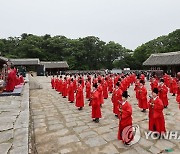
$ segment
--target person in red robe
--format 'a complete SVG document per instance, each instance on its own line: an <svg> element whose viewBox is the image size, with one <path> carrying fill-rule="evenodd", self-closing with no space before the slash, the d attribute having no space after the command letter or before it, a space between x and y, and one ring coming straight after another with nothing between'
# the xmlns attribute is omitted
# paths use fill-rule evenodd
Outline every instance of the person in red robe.
<svg viewBox="0 0 180 154"><path fill-rule="evenodd" d="M170 82L170 93L174 94L171 96L175 96L177 89L177 83L175 78L171 77Z"/></svg>
<svg viewBox="0 0 180 154"><path fill-rule="evenodd" d="M113 104L113 113L114 113L116 117L118 117L119 109L119 101L122 101L122 91L120 87L120 83L118 82L117 81L116 86L113 92L111 100Z"/></svg>
<svg viewBox="0 0 180 154"><path fill-rule="evenodd" d="M104 99L107 99L108 97L108 85L107 81L108 81L106 77L103 83L103 95Z"/></svg>
<svg viewBox="0 0 180 154"><path fill-rule="evenodd" d="M98 83L97 75L95 74L92 82L93 84Z"/></svg>
<svg viewBox="0 0 180 154"><path fill-rule="evenodd" d="M78 83L78 85L76 93L76 101L75 106L78 107L78 110L82 110L84 106L84 98L83 93L82 80L79 80Z"/></svg>
<svg viewBox="0 0 180 154"><path fill-rule="evenodd" d="M127 82L125 77L123 75L122 77L122 81L121 82L123 89L123 91L126 91L127 89Z"/></svg>
<svg viewBox="0 0 180 154"><path fill-rule="evenodd" d="M169 86L169 76L165 73L163 76L164 82L167 87Z"/></svg>
<svg viewBox="0 0 180 154"><path fill-rule="evenodd" d="M60 95L62 92L62 84L63 82L62 77L61 75L58 83L58 91Z"/></svg>
<svg viewBox="0 0 180 154"><path fill-rule="evenodd" d="M140 85L140 81L137 77L136 83L135 81L135 86L134 90L136 93L136 98L139 102L139 93Z"/></svg>
<svg viewBox="0 0 180 154"><path fill-rule="evenodd" d="M179 104L179 110L180 108L180 80L178 81L177 92L176 100Z"/></svg>
<svg viewBox="0 0 180 154"><path fill-rule="evenodd" d="M100 104L99 101L99 93L97 89L98 87L97 83L94 83L93 86L93 91L91 95L90 104L89 104L92 108L92 110L91 115L94 122L98 123L99 122L99 118L101 118L102 117Z"/></svg>
<svg viewBox="0 0 180 154"><path fill-rule="evenodd" d="M144 80L140 80L140 86L138 92L139 92L138 97L139 97L138 102L138 104L139 108L143 109L142 112L146 112L146 109L148 109L147 96L147 90L144 85Z"/></svg>
<svg viewBox="0 0 180 154"><path fill-rule="evenodd" d="M98 88L99 96L99 100L102 108L102 104L104 104L103 91L102 85L101 84L101 80L98 80L98 85L99 83L97 90Z"/></svg>
<svg viewBox="0 0 180 154"><path fill-rule="evenodd" d="M77 88L77 84L76 75L74 75L73 85L74 89L74 93L75 93Z"/></svg>
<svg viewBox="0 0 180 154"><path fill-rule="evenodd" d="M118 82L119 77L116 73L115 75L114 80L114 89L116 86L117 81Z"/></svg>
<svg viewBox="0 0 180 154"><path fill-rule="evenodd" d="M20 85L21 84L20 77L18 74L16 77L16 84L14 85Z"/></svg>
<svg viewBox="0 0 180 154"><path fill-rule="evenodd" d="M90 78L88 78L86 82L86 99L89 99L90 102L91 92L91 87Z"/></svg>
<svg viewBox="0 0 180 154"><path fill-rule="evenodd" d="M54 87L57 92L58 86L58 81L59 83L58 74L55 80L55 84Z"/></svg>
<svg viewBox="0 0 180 154"><path fill-rule="evenodd" d="M84 75L82 75L81 79L82 83L81 82L82 85L83 90L85 85L84 80Z"/></svg>
<svg viewBox="0 0 180 154"><path fill-rule="evenodd" d="M119 121L118 138L118 140L122 140L123 143L128 145L132 140L133 139L133 135L131 130L128 131L130 131L130 135L129 133L128 137L124 136L123 131L126 127L128 127L132 128L132 108L129 102L127 101L128 97L129 96L127 91L124 91L122 94L122 101L119 101L119 115L118 113Z"/></svg>
<svg viewBox="0 0 180 154"><path fill-rule="evenodd" d="M151 85L150 83L151 87L152 92L154 88L158 88L158 81L153 77L151 81Z"/></svg>
<svg viewBox="0 0 180 154"><path fill-rule="evenodd" d="M144 81L145 83L145 75L143 73L140 75L140 79Z"/></svg>
<svg viewBox="0 0 180 154"><path fill-rule="evenodd" d="M71 78L71 80L68 86L68 99L70 102L71 103L75 102L74 101L74 93L73 82L73 78Z"/></svg>
<svg viewBox="0 0 180 154"><path fill-rule="evenodd" d="M162 79L161 78L160 83L158 87L159 93L158 92L159 96L159 97L162 101L165 109L166 107L167 109L168 103L168 96L167 98L168 89L164 83L164 79Z"/></svg>
<svg viewBox="0 0 180 154"><path fill-rule="evenodd" d="M108 81L108 90L111 94L113 91L113 81L111 75Z"/></svg>
<svg viewBox="0 0 180 154"><path fill-rule="evenodd" d="M64 77L64 80L62 84L62 94L63 98L66 98L67 96L68 87L67 89L67 83L66 79L68 78Z"/></svg>
<svg viewBox="0 0 180 154"><path fill-rule="evenodd" d="M150 99L148 103L149 105L149 130L152 131L157 132L161 134L165 132L166 132L165 125L165 121L163 113L164 106L162 101L158 96L158 88L154 88L152 93L152 97Z"/></svg>
<svg viewBox="0 0 180 154"><path fill-rule="evenodd" d="M16 84L16 76L15 72L14 67L12 67L8 70L8 74L6 86L6 91L9 92L13 92L15 88Z"/></svg>
<svg viewBox="0 0 180 154"><path fill-rule="evenodd" d="M71 73L67 81L68 85L71 83L72 76Z"/></svg>

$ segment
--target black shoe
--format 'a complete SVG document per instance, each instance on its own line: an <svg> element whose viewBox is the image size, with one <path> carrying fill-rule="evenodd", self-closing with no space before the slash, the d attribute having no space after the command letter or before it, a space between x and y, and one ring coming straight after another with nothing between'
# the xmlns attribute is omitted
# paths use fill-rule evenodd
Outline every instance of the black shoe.
<svg viewBox="0 0 180 154"><path fill-rule="evenodd" d="M125 142L124 145L126 146L130 146L130 144Z"/></svg>
<svg viewBox="0 0 180 154"><path fill-rule="evenodd" d="M167 106L164 106L164 108L167 108Z"/></svg>
<svg viewBox="0 0 180 154"><path fill-rule="evenodd" d="M175 94L171 95L174 96L175 96Z"/></svg>
<svg viewBox="0 0 180 154"><path fill-rule="evenodd" d="M118 115L116 115L114 116L118 118Z"/></svg>
<svg viewBox="0 0 180 154"><path fill-rule="evenodd" d="M62 97L65 98L66 98L66 96Z"/></svg>
<svg viewBox="0 0 180 154"><path fill-rule="evenodd" d="M96 118L95 121L95 123L99 123L99 118Z"/></svg>
<svg viewBox="0 0 180 154"><path fill-rule="evenodd" d="M140 112L146 112L146 109L144 109Z"/></svg>
<svg viewBox="0 0 180 154"><path fill-rule="evenodd" d="M71 101L70 103L75 103Z"/></svg>
<svg viewBox="0 0 180 154"><path fill-rule="evenodd" d="M96 119L93 119L94 123Z"/></svg>
<svg viewBox="0 0 180 154"><path fill-rule="evenodd" d="M101 109L102 108L102 104L100 104Z"/></svg>
<svg viewBox="0 0 180 154"><path fill-rule="evenodd" d="M82 107L81 107L79 108L78 109L78 110L82 110Z"/></svg>

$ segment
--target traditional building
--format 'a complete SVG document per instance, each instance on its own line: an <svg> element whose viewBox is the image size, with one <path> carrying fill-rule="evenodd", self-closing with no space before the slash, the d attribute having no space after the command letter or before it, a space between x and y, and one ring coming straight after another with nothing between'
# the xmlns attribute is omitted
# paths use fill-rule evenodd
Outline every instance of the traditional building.
<svg viewBox="0 0 180 154"><path fill-rule="evenodd" d="M39 58L28 58L14 59L10 59L8 62L8 59L0 56L0 70L2 69L3 65L4 64L10 62L17 68L18 68L18 71L24 75L25 75L26 71L32 71L37 72L38 77L39 76L42 76L46 74L46 73L50 74L54 74L54 75L58 74L63 73L69 68L69 66L66 61L52 61L40 62Z"/></svg>
<svg viewBox="0 0 180 154"><path fill-rule="evenodd" d="M2 69L4 64L7 64L8 60L7 58L0 56L0 69Z"/></svg>
<svg viewBox="0 0 180 154"><path fill-rule="evenodd" d="M53 61L47 62L43 61L45 62L41 62L41 65L44 65L44 72L48 73L49 74L54 74L54 75L62 73L68 69L69 67L69 66L66 61Z"/></svg>
<svg viewBox="0 0 180 154"><path fill-rule="evenodd" d="M143 65L151 68L151 70L163 70L163 71L172 75L176 75L178 71L179 73L180 71L180 51L175 52L161 53L156 54L152 54L143 64Z"/></svg>

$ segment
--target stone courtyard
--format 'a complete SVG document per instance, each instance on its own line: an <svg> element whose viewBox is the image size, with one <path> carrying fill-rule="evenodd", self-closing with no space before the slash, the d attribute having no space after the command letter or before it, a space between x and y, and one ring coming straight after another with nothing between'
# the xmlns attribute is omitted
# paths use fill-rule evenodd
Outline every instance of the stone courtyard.
<svg viewBox="0 0 180 154"><path fill-rule="evenodd" d="M129 154L167 153L164 149L170 149L172 154L180 154L180 140L171 140L161 139L157 140L151 139L146 139L144 132L148 130L148 112L144 113L138 108L134 90L134 85L128 89L130 96L129 101L133 108L133 123L139 125L141 134L139 142L131 146L124 146L121 141L117 140L118 125L119 121L113 114L112 111L111 94L102 107L102 117L99 123L94 123L91 118L91 108L88 101L85 101L85 106L83 110L79 111L74 104L68 103L67 98L62 98L61 95L51 88L50 81L50 77L32 77L41 84L42 89L29 90L29 83L26 83L23 90L22 96L16 96L0 97L0 154L24 154L28 153L49 154L62 154L66 153L81 154L85 153L88 154L94 153L114 154L118 153ZM168 108L164 110L167 131L179 130L180 126L180 111L174 97L169 94L169 104ZM149 81L146 86L150 95L150 90Z"/></svg>
<svg viewBox="0 0 180 154"><path fill-rule="evenodd" d="M0 154L24 154L28 153L29 126L29 84L26 84L24 87L22 96L8 96L0 97Z"/></svg>
<svg viewBox="0 0 180 154"><path fill-rule="evenodd" d="M88 106L89 102L85 100L85 106L83 110L79 111L74 105L75 104L68 103L67 98L62 98L60 94L51 88L50 81L50 77L35 77L42 85L43 89L33 90L30 91L30 104L32 119L32 123L33 127L32 134L34 142L34 152L39 154L72 153L84 153L88 154L93 153L98 153L113 154L117 153L130 154L167 153L163 150L167 149L171 149L174 151L170 153L180 153L180 140L170 140L160 139L162 140L145 139L144 131L148 130L148 112L144 113L138 108L134 90L134 85L129 88L129 92L130 96L129 101L133 108L133 123L139 125L141 133L141 138L139 142L129 147L123 145L122 142L117 140L118 124L119 120L113 115L112 111L111 94L105 102L102 108L102 117L99 123L94 123L91 118L91 107ZM167 131L174 130L179 130L180 126L180 111L174 97L169 94L169 104L168 108L164 110ZM148 92L150 95L150 87L148 81L145 86L148 88Z"/></svg>

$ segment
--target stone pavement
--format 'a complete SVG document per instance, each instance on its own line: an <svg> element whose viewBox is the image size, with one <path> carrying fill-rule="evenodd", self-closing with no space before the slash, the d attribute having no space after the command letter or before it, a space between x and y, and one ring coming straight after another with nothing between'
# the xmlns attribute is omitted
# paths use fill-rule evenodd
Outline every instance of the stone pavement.
<svg viewBox="0 0 180 154"><path fill-rule="evenodd" d="M113 154L117 153L130 154L141 154L158 153L165 149L172 148L173 150L172 154L176 153L180 153L180 140L154 140L150 139L146 140L145 137L144 131L148 129L148 113L141 113L137 105L137 100L135 99L134 86L131 86L129 90L130 96L129 101L132 105L133 109L133 123L139 125L141 133L141 138L139 142L129 147L124 146L121 141L117 141L118 124L118 120L112 113L112 104L110 100L111 95L105 102L102 108L102 115L103 117L98 124L93 122L91 118L91 107L88 106L88 101L85 102L85 106L83 110L79 111L73 104L68 103L67 98L62 98L60 94L53 90L50 85L50 77L36 77L37 80L42 83L43 89L30 91L30 102L33 126L34 127L33 131L34 135L35 149L36 149L35 153L43 154L68 153L87 153L85 154L94 153L100 153ZM169 96L170 100L170 104L168 108L164 110L165 117L166 121L166 126L167 130L179 130L180 126L180 110L178 109L178 105L175 101L175 97ZM9 147L12 145L7 143L4 147ZM8 130L9 135L11 138L11 130ZM149 89L149 83L145 86Z"/></svg>
<svg viewBox="0 0 180 154"><path fill-rule="evenodd" d="M26 83L23 89L22 96L8 96L0 97L0 154L4 154L8 153L13 154L26 154L28 153L28 149L29 125L29 85L30 84Z"/></svg>

